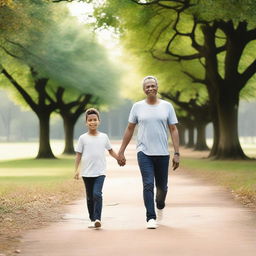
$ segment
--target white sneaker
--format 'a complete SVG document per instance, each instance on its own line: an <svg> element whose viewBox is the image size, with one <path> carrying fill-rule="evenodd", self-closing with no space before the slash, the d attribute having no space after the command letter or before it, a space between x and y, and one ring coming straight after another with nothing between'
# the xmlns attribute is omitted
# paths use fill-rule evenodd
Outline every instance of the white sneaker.
<svg viewBox="0 0 256 256"><path fill-rule="evenodd" d="M91 221L88 226L88 228L94 228L95 226L95 225L94 221Z"/></svg>
<svg viewBox="0 0 256 256"><path fill-rule="evenodd" d="M94 225L95 228L100 228L101 226L101 221L99 220L95 220Z"/></svg>
<svg viewBox="0 0 256 256"><path fill-rule="evenodd" d="M147 223L147 229L156 229L157 228L157 224L155 219L150 219Z"/></svg>

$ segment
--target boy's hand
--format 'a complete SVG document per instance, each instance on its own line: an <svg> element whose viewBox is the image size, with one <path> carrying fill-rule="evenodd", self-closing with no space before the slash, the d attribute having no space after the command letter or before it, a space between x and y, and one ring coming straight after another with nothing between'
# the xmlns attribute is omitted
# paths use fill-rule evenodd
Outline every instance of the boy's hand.
<svg viewBox="0 0 256 256"><path fill-rule="evenodd" d="M78 180L79 178L79 173L80 172L76 171L74 177L74 179Z"/></svg>

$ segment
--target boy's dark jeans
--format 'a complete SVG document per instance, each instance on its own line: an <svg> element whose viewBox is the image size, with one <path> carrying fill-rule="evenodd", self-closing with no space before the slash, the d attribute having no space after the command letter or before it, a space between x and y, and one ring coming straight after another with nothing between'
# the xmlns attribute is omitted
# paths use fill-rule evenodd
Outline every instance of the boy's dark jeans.
<svg viewBox="0 0 256 256"><path fill-rule="evenodd" d="M144 202L146 209L147 222L150 219L156 219L156 216L154 202L154 180L155 182L157 191L156 194L156 200L157 208L162 209L165 205L165 200L168 188L167 183L168 185L168 175L169 159L169 155L161 156L148 156L141 151L137 153L138 162L140 169L141 173L143 182L143 194Z"/></svg>
<svg viewBox="0 0 256 256"><path fill-rule="evenodd" d="M94 177L82 177L85 185L86 192L87 204L89 215L90 220L93 221L98 220L96 219L101 220L102 204L102 192L103 184L105 179L105 175L100 175L102 176Z"/></svg>

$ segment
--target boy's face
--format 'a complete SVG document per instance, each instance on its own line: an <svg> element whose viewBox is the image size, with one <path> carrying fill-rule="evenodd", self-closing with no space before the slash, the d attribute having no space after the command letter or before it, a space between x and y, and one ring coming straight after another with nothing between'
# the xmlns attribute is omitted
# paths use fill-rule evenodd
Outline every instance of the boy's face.
<svg viewBox="0 0 256 256"><path fill-rule="evenodd" d="M97 130L98 126L99 126L100 122L97 115L95 114L90 114L87 116L86 125L87 126L89 130L94 131L92 130Z"/></svg>

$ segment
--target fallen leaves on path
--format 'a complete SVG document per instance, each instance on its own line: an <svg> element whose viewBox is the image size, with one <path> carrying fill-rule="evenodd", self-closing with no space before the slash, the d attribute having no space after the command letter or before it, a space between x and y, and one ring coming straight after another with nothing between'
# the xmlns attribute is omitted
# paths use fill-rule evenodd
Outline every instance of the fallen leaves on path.
<svg viewBox="0 0 256 256"><path fill-rule="evenodd" d="M2 255L6 256L20 253L19 249L16 247L23 232L29 229L38 228L50 222L58 221L61 217L63 204L64 205L82 196L84 192L80 182L75 184L73 180L69 180L57 185L55 188L48 191L41 188L35 188L25 187L17 189L7 196L3 195L0 199L0 224L1 228L0 235L0 256Z"/></svg>

